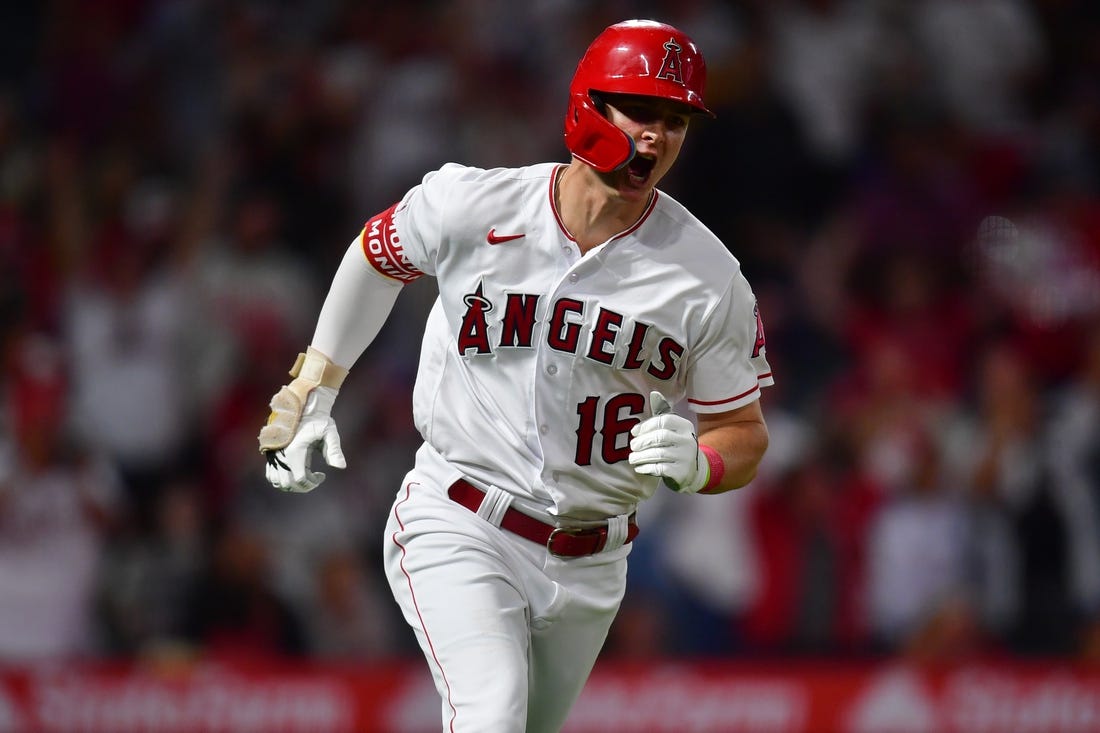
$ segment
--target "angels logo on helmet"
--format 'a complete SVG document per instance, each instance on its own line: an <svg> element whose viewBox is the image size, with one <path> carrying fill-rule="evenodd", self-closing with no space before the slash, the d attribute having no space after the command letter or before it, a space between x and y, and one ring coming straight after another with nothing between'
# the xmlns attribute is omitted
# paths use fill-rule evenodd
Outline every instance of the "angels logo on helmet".
<svg viewBox="0 0 1100 733"><path fill-rule="evenodd" d="M674 38L671 38L662 45L666 50L666 54L662 62L662 64L656 76L659 79L667 79L684 85L684 83L681 73L681 63L680 54L682 50L681 46L677 44Z"/></svg>

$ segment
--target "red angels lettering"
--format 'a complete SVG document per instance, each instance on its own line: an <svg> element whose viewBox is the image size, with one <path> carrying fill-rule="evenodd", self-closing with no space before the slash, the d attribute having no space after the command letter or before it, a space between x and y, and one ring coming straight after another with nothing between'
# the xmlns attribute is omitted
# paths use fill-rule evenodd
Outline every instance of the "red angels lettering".
<svg viewBox="0 0 1100 733"><path fill-rule="evenodd" d="M536 321L536 310L540 295L509 293L505 304L501 336L499 346L509 346L532 347L533 332Z"/></svg>
<svg viewBox="0 0 1100 733"><path fill-rule="evenodd" d="M657 79L665 79L683 84L681 59L680 56L682 48L672 37L662 45L667 50L660 68L656 75Z"/></svg>
<svg viewBox="0 0 1100 733"><path fill-rule="evenodd" d="M405 283L412 282L423 276L423 272L410 263L404 253L393 217L399 203L373 217L365 223L361 238L361 245L368 262L381 274Z"/></svg>
<svg viewBox="0 0 1100 733"><path fill-rule="evenodd" d="M497 348L534 348L537 339L545 339L546 346L559 352L578 355L609 367L625 370L646 369L647 373L657 379L667 381L675 376L686 347L670 337L662 337L650 354L645 345L653 326L634 321L628 339L622 328L627 319L623 314L601 307L595 312L592 325L587 325L585 315L588 305L585 301L564 297L553 302L543 320L539 320L541 295L528 293L506 293L502 315L490 321L489 316L495 309L493 300L484 296L484 282L479 282L473 292L465 295L463 301L465 307L456 336L457 351L464 356L490 355ZM499 326L501 334L490 341L490 332Z"/></svg>
<svg viewBox="0 0 1100 733"><path fill-rule="evenodd" d="M652 360L647 372L656 379L667 380L675 373L678 362L684 351L684 347L679 344L672 339L666 337L659 342L657 350L661 366L659 366L656 358Z"/></svg>
<svg viewBox="0 0 1100 733"><path fill-rule="evenodd" d="M609 365L613 363L615 356L614 348L615 338L618 333L623 321L623 316L615 312L600 308L595 325L592 331L591 343L587 354L588 358ZM612 348L610 352L604 350L605 344L611 344Z"/></svg>
<svg viewBox="0 0 1100 733"><path fill-rule="evenodd" d="M621 368L631 370L640 368L645 364L640 357L643 345L650 326L646 324L635 322L634 329L627 350L625 359Z"/></svg>
<svg viewBox="0 0 1100 733"><path fill-rule="evenodd" d="M464 297L464 302L467 308L462 320L457 341L458 352L464 356L468 350L473 349L479 354L486 354L491 353L488 335L488 325L486 316L493 308L492 303L483 296L482 284L480 282L475 292Z"/></svg>
<svg viewBox="0 0 1100 733"><path fill-rule="evenodd" d="M566 317L568 313L584 314L584 302L569 298L563 298L555 303L550 323L550 328L547 334L547 343L553 349L570 353L576 353L580 331L580 323L567 321Z"/></svg>

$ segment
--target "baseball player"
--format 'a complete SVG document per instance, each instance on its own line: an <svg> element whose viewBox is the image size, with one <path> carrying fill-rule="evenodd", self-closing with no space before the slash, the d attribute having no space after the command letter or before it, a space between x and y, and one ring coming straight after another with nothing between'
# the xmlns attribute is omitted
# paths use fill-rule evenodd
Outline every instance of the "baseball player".
<svg viewBox="0 0 1100 733"><path fill-rule="evenodd" d="M693 116L710 114L703 101L705 62L692 40L670 25L629 20L609 27L595 39L575 70L564 127L571 162L492 171L451 164L428 174L396 204L367 221L337 270L309 348L291 369L292 381L273 396L271 417L259 436L270 482L285 491L310 492L325 476L310 468L311 449L319 446L330 467L346 466L331 408L349 369L382 327L403 284L434 275L440 293L427 319L413 401L414 419L424 441L395 500L385 533L385 568L395 598L415 631L442 700L443 731L454 732L558 732L585 683L623 596L637 505L664 484L681 493L718 493L742 486L752 478L769 440L758 397L772 381L754 296L735 259L712 233L656 185L674 164ZM698 427L669 408L683 399L697 415Z"/></svg>

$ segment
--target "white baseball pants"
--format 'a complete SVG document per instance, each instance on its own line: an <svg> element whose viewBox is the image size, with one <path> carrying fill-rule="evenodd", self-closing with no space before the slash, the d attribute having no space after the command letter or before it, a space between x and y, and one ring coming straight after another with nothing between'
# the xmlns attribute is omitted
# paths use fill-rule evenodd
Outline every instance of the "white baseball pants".
<svg viewBox="0 0 1100 733"><path fill-rule="evenodd" d="M393 594L417 636L442 700L442 730L446 733L554 733L560 731L595 662L624 594L629 545L587 557L558 559L544 547L499 528L446 497L446 489L415 470L409 474L392 507L385 535L385 569Z"/></svg>

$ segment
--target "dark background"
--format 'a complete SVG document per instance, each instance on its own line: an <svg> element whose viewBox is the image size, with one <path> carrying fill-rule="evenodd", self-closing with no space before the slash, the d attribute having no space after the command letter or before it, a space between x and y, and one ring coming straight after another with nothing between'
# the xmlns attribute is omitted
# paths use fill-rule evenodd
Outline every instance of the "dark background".
<svg viewBox="0 0 1100 733"><path fill-rule="evenodd" d="M5 4L0 28L0 661L181 655L361 660L419 654L386 589L378 558L385 515L419 440L410 421L410 394L422 321L435 291L423 281L407 289L382 335L353 370L335 412L350 465L308 496L279 494L265 482L255 440L270 396L307 342L331 273L364 220L392 203L426 172L450 160L489 168L568 158L560 133L569 78L587 43L608 24L633 16L666 20L695 38L709 61L708 102L718 119L694 122L680 161L662 188L694 211L736 254L759 299L777 384L763 396L773 446L751 487L717 498L662 496L644 507L627 598L606 649L607 656L906 656L940 661L995 654L1100 660L1100 6L1086 0L629 2L470 0L463 2L75 1Z"/></svg>

